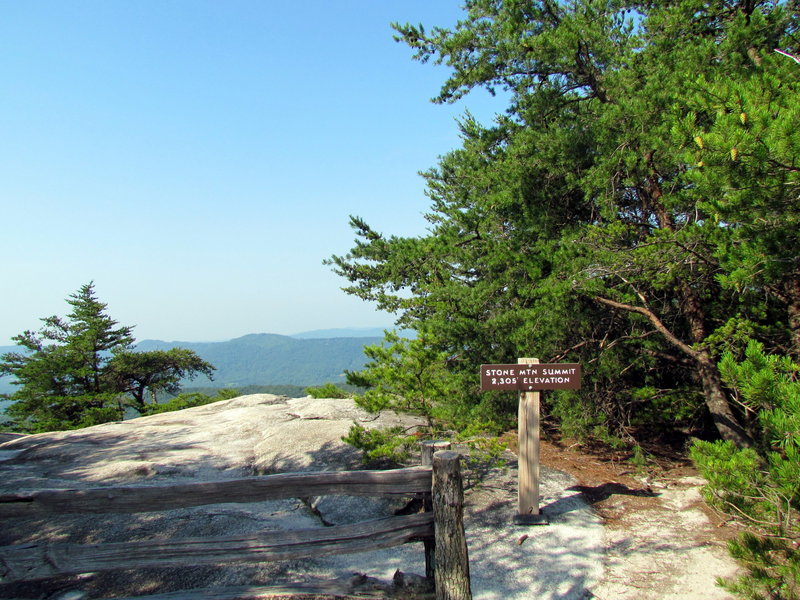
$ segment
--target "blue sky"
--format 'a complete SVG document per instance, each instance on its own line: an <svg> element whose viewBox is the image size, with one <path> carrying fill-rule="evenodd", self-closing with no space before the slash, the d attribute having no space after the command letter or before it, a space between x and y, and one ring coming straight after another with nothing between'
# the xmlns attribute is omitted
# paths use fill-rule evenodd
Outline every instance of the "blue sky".
<svg viewBox="0 0 800 600"><path fill-rule="evenodd" d="M380 231L404 235L424 234L428 204L418 172L435 165L437 157L460 144L455 119L468 109L485 122L504 107L484 93L473 94L452 107L430 104L448 70L412 61L410 49L392 40L391 21L451 26L463 15L456 0L318 0L299 3L271 0L25 1L0 0L0 177L2 280L0 295L0 346L25 329L38 329L40 317L67 312L66 297L91 280L113 319L134 327L136 339L223 340L254 332L290 333L319 328L390 326L393 317L339 291L344 282L321 263L327 256L346 253L354 241L347 215L359 215Z"/></svg>

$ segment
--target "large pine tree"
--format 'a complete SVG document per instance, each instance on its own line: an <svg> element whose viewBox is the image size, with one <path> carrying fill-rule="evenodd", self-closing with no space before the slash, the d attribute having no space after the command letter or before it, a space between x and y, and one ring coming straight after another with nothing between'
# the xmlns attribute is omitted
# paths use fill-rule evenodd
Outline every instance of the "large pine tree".
<svg viewBox="0 0 800 600"><path fill-rule="evenodd" d="M705 411L722 436L740 445L751 444L748 416L737 411L722 385L716 363L718 355L745 337L757 337L776 347L800 351L797 315L800 269L797 256L800 137L792 129L800 90L800 69L773 49L796 50L797 13L787 3L678 1L651 3L577 0L573 2L473 0L466 3L466 17L452 29L397 25L398 37L415 50L415 59L446 64L452 71L435 102L454 102L476 87L504 90L509 99L507 112L487 127L466 116L462 123L463 147L444 156L426 175L431 203L429 235L417 238L386 237L354 217L358 243L347 255L331 257L333 268L353 284L346 290L397 313L400 325L429 331L466 403L478 414L499 410L495 399L477 395L477 373L480 362L515 362L520 355L583 362L587 384L579 395L554 395L552 410L565 422L610 423L619 431L646 421L685 421Z"/></svg>

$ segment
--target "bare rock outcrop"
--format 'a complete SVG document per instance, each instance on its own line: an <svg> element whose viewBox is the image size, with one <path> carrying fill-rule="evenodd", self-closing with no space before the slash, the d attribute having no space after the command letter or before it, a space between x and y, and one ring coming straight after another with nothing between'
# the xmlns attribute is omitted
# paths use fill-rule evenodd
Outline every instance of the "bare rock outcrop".
<svg viewBox="0 0 800 600"><path fill-rule="evenodd" d="M0 492L48 488L78 488L185 481L209 481L280 472L359 469L360 453L340 440L355 421L369 427L400 425L414 428L416 419L391 413L371 416L348 399L291 398L257 393L194 408L76 430L16 437L0 444ZM320 527L342 520L341 514L359 521L391 514L394 506L386 502L307 498L251 504L225 504L134 515L64 515L56 519L17 519L0 526L0 545L43 541L54 542L99 543L140 539L226 535L258 531ZM108 573L14 585L0 585L0 598L49 598L54 594L78 589L89 597L109 597L224 585L266 585L285 575L302 578L309 564L268 563L235 567L200 567L184 569L151 569L135 572Z"/></svg>

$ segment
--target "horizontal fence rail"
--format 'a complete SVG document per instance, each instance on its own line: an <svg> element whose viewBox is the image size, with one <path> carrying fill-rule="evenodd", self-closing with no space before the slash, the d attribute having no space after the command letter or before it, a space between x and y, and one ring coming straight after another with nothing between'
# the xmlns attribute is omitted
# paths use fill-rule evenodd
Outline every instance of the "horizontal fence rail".
<svg viewBox="0 0 800 600"><path fill-rule="evenodd" d="M430 492L432 483L431 467L409 467L411 468L382 471L352 471L279 474L233 480L162 485L108 487L88 489L50 489L4 494L0 494L0 518L72 513L126 513L151 512L218 503L246 503L277 499L331 495L365 496L402 495Z"/></svg>
<svg viewBox="0 0 800 600"><path fill-rule="evenodd" d="M361 522L355 524L313 529L269 531L248 535L151 541L125 542L86 545L70 544L30 544L0 548L0 578L4 583L111 569L127 569L224 563L247 563L308 558L332 554L343 554L378 550L413 541L432 539L434 535L433 513L422 513L411 515Z"/></svg>
<svg viewBox="0 0 800 600"><path fill-rule="evenodd" d="M114 600L275 600L276 596L282 599L286 596L294 597L298 596L304 600L319 596L333 596L338 600L345 598L356 600L397 600L397 595L381 590L359 590L341 581L328 581L308 583L304 582L285 585L265 586L229 586L221 588L202 588L160 593L145 596L121 597ZM419 597L419 600L427 600L430 595Z"/></svg>

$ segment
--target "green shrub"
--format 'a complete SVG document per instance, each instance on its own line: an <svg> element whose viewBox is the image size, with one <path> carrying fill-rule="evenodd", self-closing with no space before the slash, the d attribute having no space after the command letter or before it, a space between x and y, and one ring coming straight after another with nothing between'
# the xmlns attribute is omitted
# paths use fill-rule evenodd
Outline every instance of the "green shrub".
<svg viewBox="0 0 800 600"><path fill-rule="evenodd" d="M7 409L7 415L11 419L13 431L28 433L77 429L114 421L121 421L124 415L123 406L126 398L114 393L100 393L58 397L44 395L34 396L29 399L11 404Z"/></svg>
<svg viewBox="0 0 800 600"><path fill-rule="evenodd" d="M389 410L422 416L428 420L428 425L433 427L435 421L442 417L443 406L453 397L452 383L448 377L446 354L427 346L422 338L412 339L402 338L395 332L387 331L383 343L363 348L369 361L361 372L346 372L348 384L365 389L364 394L357 397L356 402L361 408L373 413Z"/></svg>
<svg viewBox="0 0 800 600"><path fill-rule="evenodd" d="M308 387L305 389L305 393L315 399L326 398L332 398L336 399L341 398L346 398L351 397L349 393L332 383L326 383L318 387Z"/></svg>
<svg viewBox="0 0 800 600"><path fill-rule="evenodd" d="M146 405L143 415L149 415L175 411L208 404L237 397L240 393L234 389L223 388L219 390L215 396L211 396L197 392L181 394L172 399L167 402L159 404L150 404Z"/></svg>
<svg viewBox="0 0 800 600"><path fill-rule="evenodd" d="M365 464L378 463L385 466L395 466L405 463L410 459L412 452L417 450L419 438L415 435L409 435L405 429L399 426L382 429L369 429L357 424L353 424L348 433L342 440L363 452L362 460Z"/></svg>
<svg viewBox="0 0 800 600"><path fill-rule="evenodd" d="M748 599L800 600L800 382L798 378L800 367L788 358L766 355L761 344L750 342L743 361L737 362L731 353L726 353L719 366L726 384L732 387L743 405L758 416L758 429L755 433L756 444L755 448L738 448L730 442L696 442L691 451L692 457L708 483L704 490L704 497L711 506L724 513L744 528L744 532L729 544L729 551L748 571L736 581L719 581L731 592Z"/></svg>

